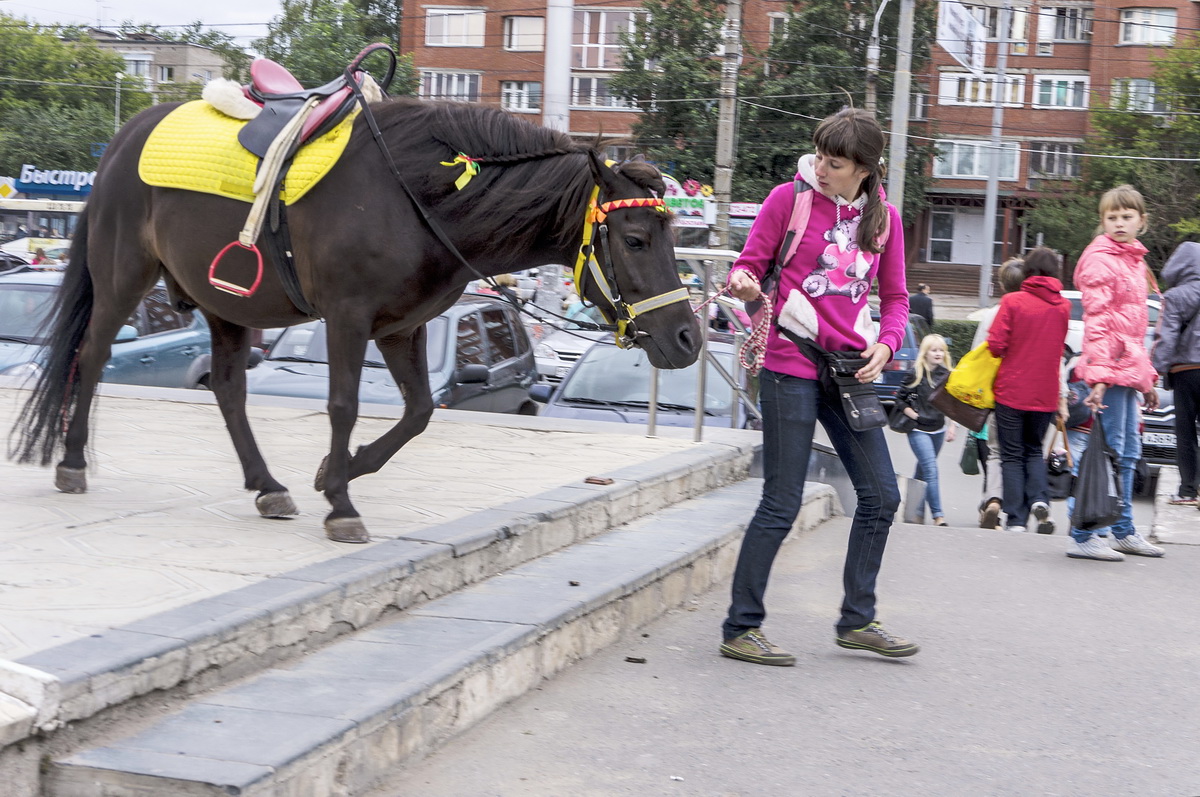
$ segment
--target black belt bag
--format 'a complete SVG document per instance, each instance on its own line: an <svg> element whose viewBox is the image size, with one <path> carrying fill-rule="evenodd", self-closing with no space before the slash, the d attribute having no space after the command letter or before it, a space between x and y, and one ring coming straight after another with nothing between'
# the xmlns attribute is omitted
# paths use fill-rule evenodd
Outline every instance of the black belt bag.
<svg viewBox="0 0 1200 797"><path fill-rule="evenodd" d="M780 325L779 331L794 342L808 358L816 365L821 385L828 395L837 397L841 404L848 424L854 431L864 431L887 426L887 416L872 384L859 382L855 374L869 363L869 359L861 357L862 352L852 351L827 351L810 339L801 337Z"/></svg>

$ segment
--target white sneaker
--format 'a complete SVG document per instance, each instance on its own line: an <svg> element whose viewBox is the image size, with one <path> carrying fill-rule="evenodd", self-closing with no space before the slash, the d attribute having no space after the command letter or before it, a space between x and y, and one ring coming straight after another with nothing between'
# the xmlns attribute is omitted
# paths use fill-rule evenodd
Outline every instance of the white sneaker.
<svg viewBox="0 0 1200 797"><path fill-rule="evenodd" d="M1164 549L1151 544L1137 531L1123 538L1114 538L1112 546L1115 550L1130 554L1149 557L1162 557L1165 553Z"/></svg>
<svg viewBox="0 0 1200 797"><path fill-rule="evenodd" d="M1125 558L1124 554L1111 548L1104 542L1092 535L1082 542L1078 542L1073 538L1069 541L1066 555L1071 558L1090 559L1105 561L1123 561Z"/></svg>
<svg viewBox="0 0 1200 797"><path fill-rule="evenodd" d="M1050 509L1047 503L1039 501L1034 503L1031 507L1031 512L1038 522L1037 527L1037 533L1042 534L1053 534L1055 530L1055 524L1049 518Z"/></svg>
<svg viewBox="0 0 1200 797"><path fill-rule="evenodd" d="M1007 526L1006 529L1007 531L1023 533L1027 531L1027 529L1025 526L1021 526Z"/></svg>

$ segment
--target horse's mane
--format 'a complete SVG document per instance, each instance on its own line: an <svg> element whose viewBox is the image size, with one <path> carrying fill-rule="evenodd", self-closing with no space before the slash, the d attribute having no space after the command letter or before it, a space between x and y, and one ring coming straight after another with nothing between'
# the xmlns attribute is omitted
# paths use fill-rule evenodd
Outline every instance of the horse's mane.
<svg viewBox="0 0 1200 797"><path fill-rule="evenodd" d="M399 98L371 106L393 156L409 185L442 217L452 221L470 218L472 239L487 241L501 231L512 246L531 245L540 237L549 233L556 244L567 246L578 237L583 225L585 205L594 182L588 163L588 149L575 144L565 133L538 126L500 110L473 104ZM462 191L453 185L463 166L445 167L459 152L480 161L480 171ZM625 175L641 183L639 171ZM655 171L652 181L662 182Z"/></svg>

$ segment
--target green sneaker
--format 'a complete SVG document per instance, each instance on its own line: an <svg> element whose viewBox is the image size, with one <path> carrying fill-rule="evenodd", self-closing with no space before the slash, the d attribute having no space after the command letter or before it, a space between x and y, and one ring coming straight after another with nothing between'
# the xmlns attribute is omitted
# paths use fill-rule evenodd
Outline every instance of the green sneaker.
<svg viewBox="0 0 1200 797"><path fill-rule="evenodd" d="M888 657L906 657L915 655L920 649L918 645L888 632L877 622L872 622L862 628L840 633L835 641L842 648L866 650Z"/></svg>
<svg viewBox="0 0 1200 797"><path fill-rule="evenodd" d="M767 640L759 628L753 628L732 639L725 640L720 647L720 654L728 657L758 664L778 666L794 666L795 656L782 650Z"/></svg>

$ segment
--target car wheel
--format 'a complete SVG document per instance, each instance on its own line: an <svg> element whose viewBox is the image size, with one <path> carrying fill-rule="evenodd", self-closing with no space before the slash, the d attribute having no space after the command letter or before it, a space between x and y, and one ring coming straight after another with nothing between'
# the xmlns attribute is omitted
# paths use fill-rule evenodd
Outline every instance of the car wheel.
<svg viewBox="0 0 1200 797"><path fill-rule="evenodd" d="M194 389L211 391L210 378L210 374L203 374L197 382Z"/></svg>
<svg viewBox="0 0 1200 797"><path fill-rule="evenodd" d="M530 400L521 405L517 414L525 416L537 416L539 409L539 405L535 401Z"/></svg>

